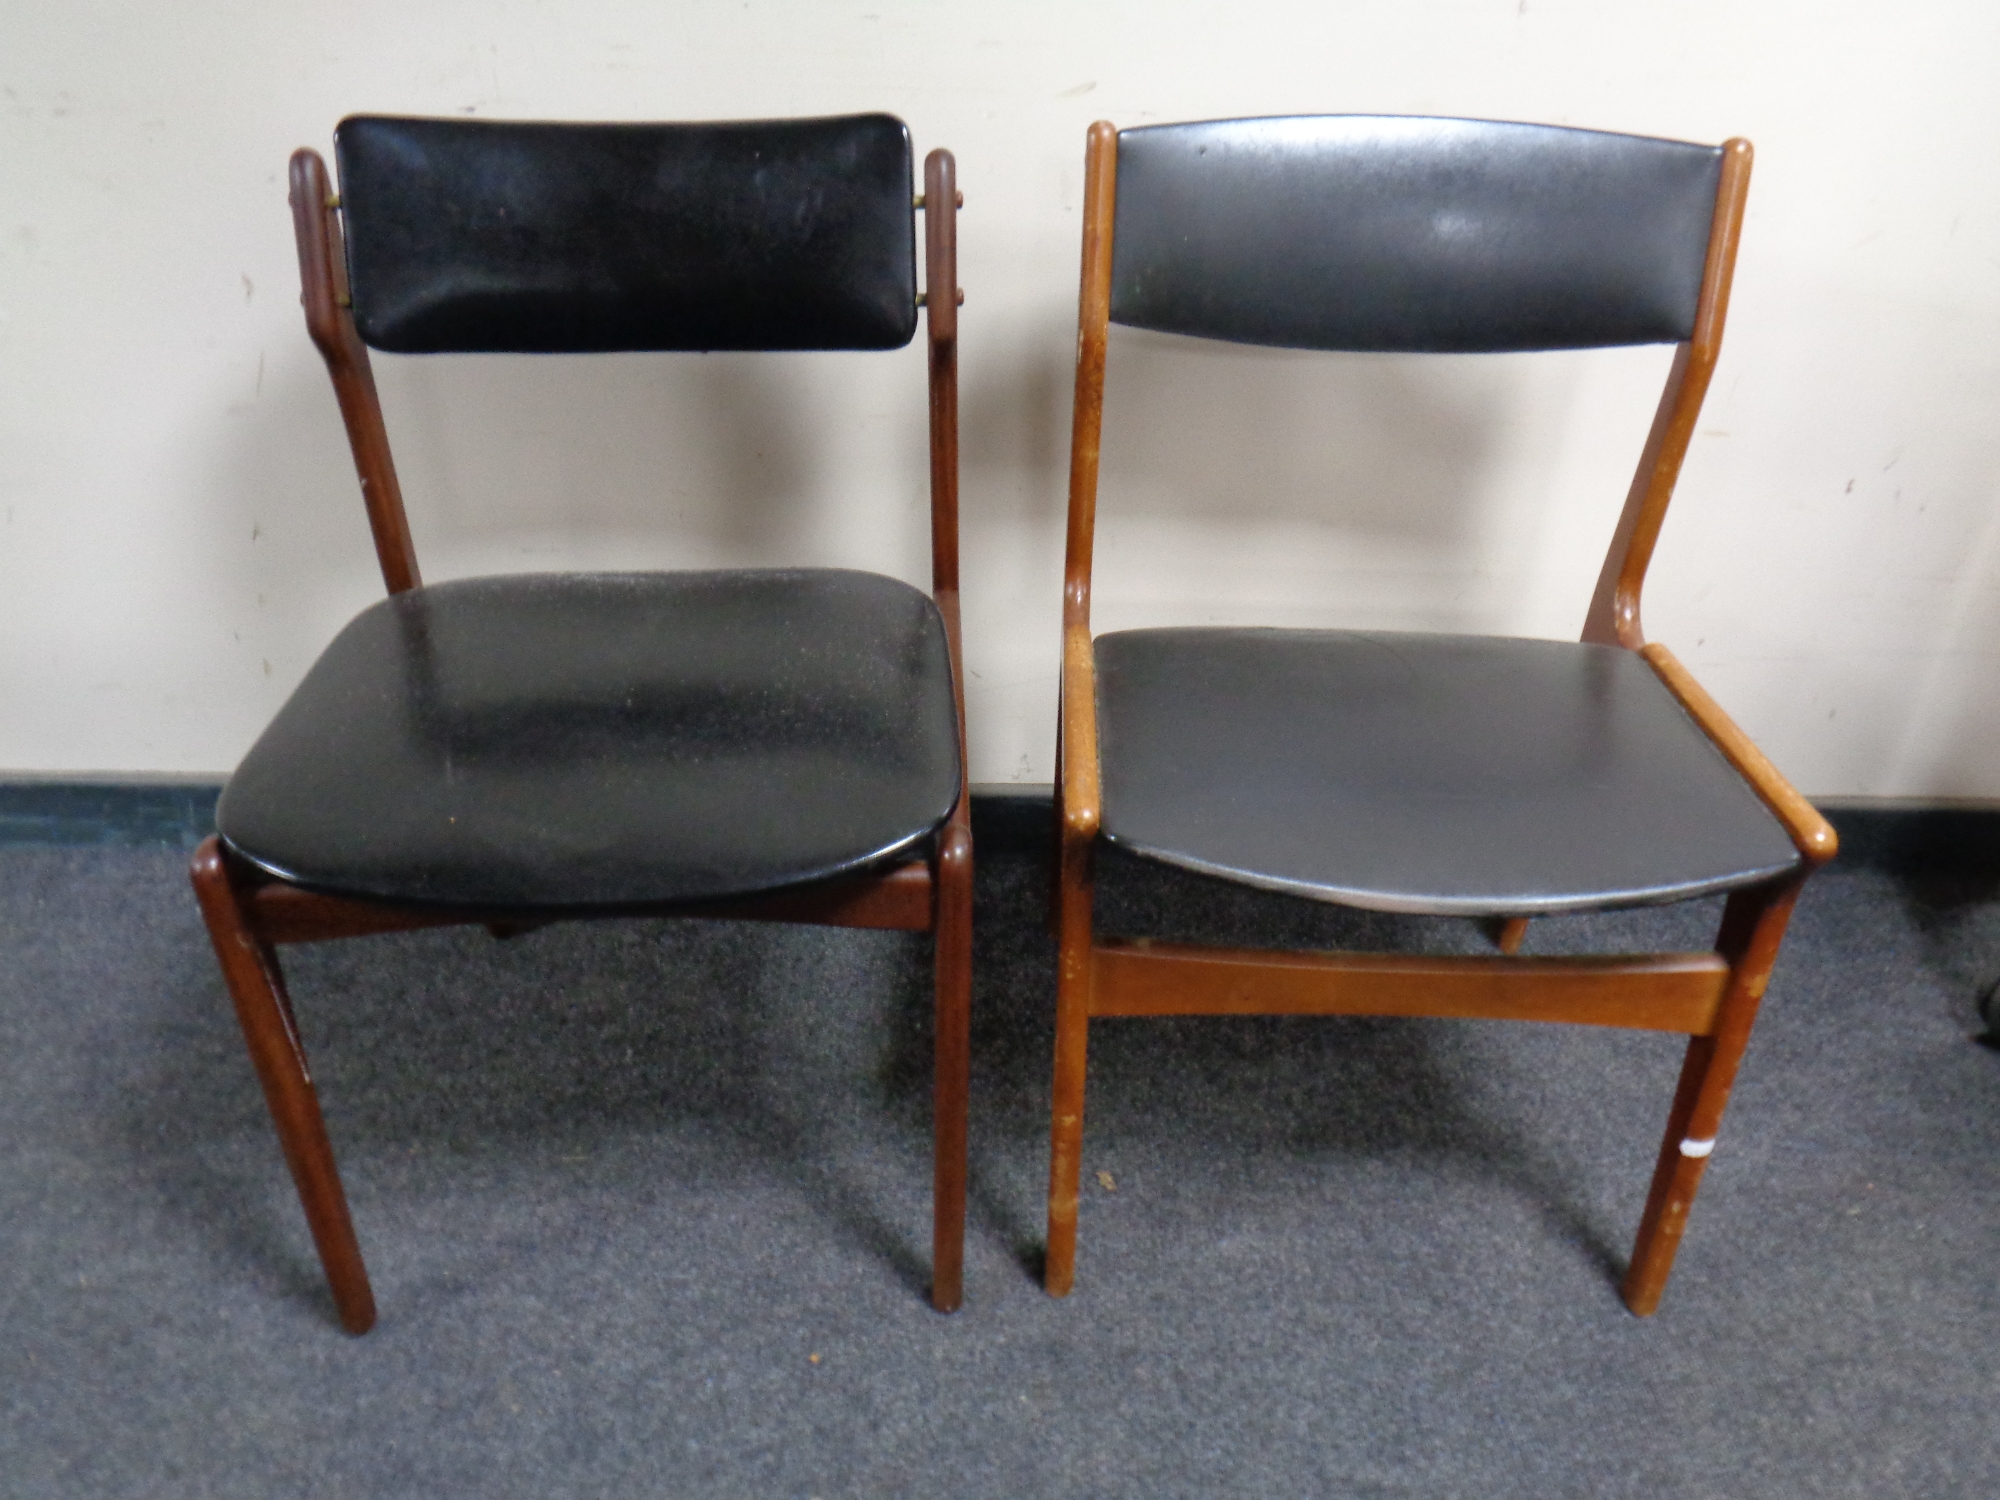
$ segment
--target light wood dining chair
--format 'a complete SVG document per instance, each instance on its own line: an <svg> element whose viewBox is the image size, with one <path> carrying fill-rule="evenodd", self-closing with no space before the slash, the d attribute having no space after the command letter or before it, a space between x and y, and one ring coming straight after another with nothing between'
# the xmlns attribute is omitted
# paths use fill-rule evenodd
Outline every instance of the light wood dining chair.
<svg viewBox="0 0 2000 1500"><path fill-rule="evenodd" d="M1639 1315L1658 1306L1792 907L1806 876L1835 853L1835 833L1640 622L1640 589L1719 349L1753 152L1742 139L1712 146L1545 126L1451 119L1320 116L1089 130L1063 625L1057 802L1059 977L1045 1286L1063 1296L1074 1282L1087 1039L1093 1020L1116 1017L1271 1014L1408 1015L1562 1021L1686 1034L1687 1050L1622 1293ZM1323 350L1470 353L1669 343L1676 355L1578 642L1341 630L1170 627L1091 636L1092 568L1108 342L1111 323L1194 338ZM1489 918L1501 925L1500 952L1450 956L1225 948L1100 936L1092 913L1095 858L1105 848L1232 882L1375 911ZM1673 901L1728 893L1714 951L1537 958L1518 953L1530 917Z"/></svg>

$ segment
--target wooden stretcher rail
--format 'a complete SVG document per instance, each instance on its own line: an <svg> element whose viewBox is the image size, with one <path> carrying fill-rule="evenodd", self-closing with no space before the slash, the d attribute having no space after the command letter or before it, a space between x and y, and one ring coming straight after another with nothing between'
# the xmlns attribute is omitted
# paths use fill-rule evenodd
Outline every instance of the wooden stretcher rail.
<svg viewBox="0 0 2000 1500"><path fill-rule="evenodd" d="M248 896L252 922L259 935L275 944L299 943L442 926L482 924L525 931L547 920L594 916L665 915L918 931L929 930L932 924L932 879L928 864L918 859L883 875L696 907L637 908L599 913L570 912L551 919L510 911L436 910L391 906L327 896L276 883L259 886Z"/></svg>
<svg viewBox="0 0 2000 1500"><path fill-rule="evenodd" d="M1700 1035L1712 1031L1730 968L1718 953L1571 957L1447 956L1222 949L1147 942L1115 942L1094 948L1089 1012L1093 1017L1202 1014L1221 1015L1335 1014L1432 1016L1569 1022Z"/></svg>

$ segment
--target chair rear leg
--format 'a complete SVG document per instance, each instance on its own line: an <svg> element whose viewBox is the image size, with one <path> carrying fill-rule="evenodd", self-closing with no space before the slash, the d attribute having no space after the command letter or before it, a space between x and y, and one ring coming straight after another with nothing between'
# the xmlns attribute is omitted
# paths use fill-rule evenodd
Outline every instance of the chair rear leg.
<svg viewBox="0 0 2000 1500"><path fill-rule="evenodd" d="M274 948L252 929L219 841L211 836L196 853L190 874L247 1044L344 1328L355 1335L369 1331L377 1311Z"/></svg>
<svg viewBox="0 0 2000 1500"><path fill-rule="evenodd" d="M1696 1192L1716 1141L1720 1124L1803 874L1774 885L1737 892L1728 899L1716 949L1732 963L1731 975L1713 1034L1691 1037L1622 1293L1629 1310L1643 1317L1656 1311L1670 1275Z"/></svg>
<svg viewBox="0 0 2000 1500"><path fill-rule="evenodd" d="M945 831L937 860L935 934L934 1213L932 1303L939 1312L956 1312L962 1301L964 1227L967 1184L967 1126L970 1060L970 999L972 976L972 842L969 828L955 821Z"/></svg>
<svg viewBox="0 0 2000 1500"><path fill-rule="evenodd" d="M1086 849L1066 848L1059 868L1061 916L1051 1123L1050 1179L1044 1285L1050 1296L1063 1297L1072 1289L1075 1265L1092 957L1092 897Z"/></svg>

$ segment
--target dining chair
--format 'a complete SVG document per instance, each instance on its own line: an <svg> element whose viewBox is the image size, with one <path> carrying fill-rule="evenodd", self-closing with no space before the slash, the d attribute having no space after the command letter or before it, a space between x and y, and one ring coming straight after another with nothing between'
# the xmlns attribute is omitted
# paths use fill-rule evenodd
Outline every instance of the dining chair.
<svg viewBox="0 0 2000 1500"><path fill-rule="evenodd" d="M1836 852L1835 833L1640 622L1640 590L1718 353L1753 153L1740 138L1715 146L1529 124L1405 117L1316 116L1089 129L1058 724L1056 924L1060 940L1045 1287L1059 1297L1073 1287L1088 1032L1094 1018L1177 1015L1324 1014L1513 1018L1683 1033L1689 1042L1622 1293L1640 1315L1657 1309L1793 904L1807 875ZM1672 366L1577 642L1410 632L1194 627L1091 633L1092 566L1110 323L1190 338L1314 350L1474 353L1672 344ZM1500 952L1448 955L1285 951L1103 936L1093 920L1096 858L1103 849L1212 878L1360 909L1495 921ZM1539 958L1519 952L1529 918L1669 902L1728 893L1713 951Z"/></svg>
<svg viewBox="0 0 2000 1500"><path fill-rule="evenodd" d="M343 1325L358 1334L374 1324L374 1300L279 962L280 946L451 924L485 924L501 937L561 919L680 915L930 932L935 946L933 1305L948 1312L961 1303L972 885L958 629L956 169L950 152L931 151L915 197L909 130L888 114L725 123L533 123L357 116L336 129L337 195L316 151L292 156L289 185L307 328L329 367L388 594L337 634L228 781L191 877ZM894 350L910 344L922 308L928 333L931 593L876 573L829 568L517 574L422 582L368 354ZM915 214L924 212L925 292L917 288Z"/></svg>

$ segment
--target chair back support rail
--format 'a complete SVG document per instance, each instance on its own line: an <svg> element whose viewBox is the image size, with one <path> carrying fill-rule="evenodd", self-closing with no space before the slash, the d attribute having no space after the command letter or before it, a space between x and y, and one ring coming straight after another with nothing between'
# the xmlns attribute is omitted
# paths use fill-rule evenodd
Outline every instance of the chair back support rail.
<svg viewBox="0 0 2000 1500"><path fill-rule="evenodd" d="M385 587L394 596L423 585L370 364L369 346L408 352L899 348L909 343L922 310L927 332L933 599L944 622L955 710L959 770L957 803L923 854L859 876L693 906L580 909L574 916L684 915L933 932L937 943L932 1304L950 1312L962 1301L972 877L959 595L958 526L956 180L952 153L934 149L923 162L923 195L912 198L907 130L891 116L690 125L588 125L351 118L337 132L344 192L333 191L320 153L303 147L290 160L290 197L307 327L328 368L345 425ZM344 1327L362 1333L375 1322L374 1302L278 962L276 946L446 925L484 924L501 938L545 924L548 915L355 899L304 888L259 870L213 836L196 853L191 874ZM682 175L629 213L635 169L656 188L670 162ZM917 289L913 213L923 211L925 286ZM720 206L705 220L680 211L674 191ZM852 191L824 195L814 185L832 169ZM556 227L581 215L587 231L564 238ZM513 196L478 192L505 177Z"/></svg>
<svg viewBox="0 0 2000 1500"><path fill-rule="evenodd" d="M1060 1297L1073 1286L1088 1019L1160 1014L1370 1014L1554 1020L1680 1032L1691 1039L1622 1294L1635 1314L1656 1308L1798 888L1837 848L1833 831L1662 646L1646 645L1639 625L1642 584L1719 350L1753 153L1744 139L1713 147L1487 122L1324 117L1117 129L1100 121L1088 131L1065 574L1056 789L1058 985L1046 1288ZM1584 622L1582 640L1636 651L1782 826L1800 855L1795 870L1730 894L1714 952L1563 959L1513 957L1527 919L1510 920L1491 958L1276 952L1098 938L1093 930L1094 858L1103 812L1090 603L1108 329L1112 322L1241 342L1361 350L1510 350L1669 341L1678 347Z"/></svg>

